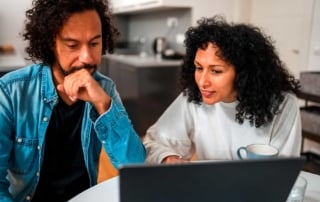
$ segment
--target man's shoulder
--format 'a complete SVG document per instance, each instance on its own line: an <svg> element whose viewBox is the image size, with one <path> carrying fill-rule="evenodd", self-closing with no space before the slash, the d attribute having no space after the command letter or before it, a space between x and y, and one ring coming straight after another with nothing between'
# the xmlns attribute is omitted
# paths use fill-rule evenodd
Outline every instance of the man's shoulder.
<svg viewBox="0 0 320 202"><path fill-rule="evenodd" d="M1 78L3 82L9 82L23 80L28 80L35 77L37 75L43 70L46 66L39 64L30 64L30 65L14 70L6 74Z"/></svg>
<svg viewBox="0 0 320 202"><path fill-rule="evenodd" d="M96 80L97 81L101 84L104 85L113 85L114 82L113 81L111 78L105 75L98 71L97 70L94 74L94 77Z"/></svg>

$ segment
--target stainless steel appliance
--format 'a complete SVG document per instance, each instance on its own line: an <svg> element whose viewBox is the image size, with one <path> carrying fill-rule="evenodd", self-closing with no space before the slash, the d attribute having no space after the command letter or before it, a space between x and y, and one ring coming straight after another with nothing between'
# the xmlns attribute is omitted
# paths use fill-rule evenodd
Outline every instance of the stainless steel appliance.
<svg viewBox="0 0 320 202"><path fill-rule="evenodd" d="M156 37L153 43L153 50L156 55L161 57L161 56L166 49L167 44L165 43L167 43L165 38L163 37Z"/></svg>

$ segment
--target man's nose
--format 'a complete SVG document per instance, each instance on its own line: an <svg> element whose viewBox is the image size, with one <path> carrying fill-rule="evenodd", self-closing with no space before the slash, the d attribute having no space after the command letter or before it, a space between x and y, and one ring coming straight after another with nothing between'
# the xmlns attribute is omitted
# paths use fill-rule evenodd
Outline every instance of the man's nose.
<svg viewBox="0 0 320 202"><path fill-rule="evenodd" d="M79 57L79 61L84 64L93 64L94 62L92 50L90 50L90 47L86 46L85 46L81 48Z"/></svg>

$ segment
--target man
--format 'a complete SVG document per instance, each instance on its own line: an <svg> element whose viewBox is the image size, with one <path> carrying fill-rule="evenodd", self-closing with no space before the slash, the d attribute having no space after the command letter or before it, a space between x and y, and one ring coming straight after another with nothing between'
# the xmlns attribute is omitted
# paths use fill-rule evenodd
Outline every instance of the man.
<svg viewBox="0 0 320 202"><path fill-rule="evenodd" d="M7 74L0 79L0 95L1 99L0 118L0 195L1 201L66 201L84 190L97 183L97 174L99 162L99 156L102 146L110 158L114 166L119 168L120 164L145 162L145 150L139 137L134 130L113 83L110 79L96 71L104 51L112 52L114 47L114 38L118 33L117 29L113 26L107 1L103 0L34 0L31 9L26 12L27 21L23 35L24 39L29 41L29 45L26 50L34 64Z"/></svg>

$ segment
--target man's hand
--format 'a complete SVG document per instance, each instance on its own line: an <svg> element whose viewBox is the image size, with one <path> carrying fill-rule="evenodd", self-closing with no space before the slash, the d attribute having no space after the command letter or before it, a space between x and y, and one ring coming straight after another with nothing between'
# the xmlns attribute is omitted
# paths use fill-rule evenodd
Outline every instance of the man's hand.
<svg viewBox="0 0 320 202"><path fill-rule="evenodd" d="M90 102L95 107L99 114L101 114L108 110L111 102L110 98L102 88L92 76L88 70L84 69L80 69L69 75L64 78L63 84L58 84L57 89L60 93L64 94L69 98L72 103L76 102L77 100L81 100Z"/></svg>

